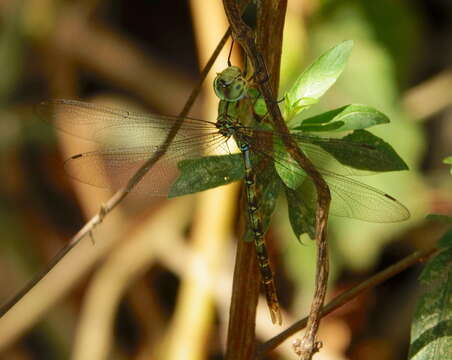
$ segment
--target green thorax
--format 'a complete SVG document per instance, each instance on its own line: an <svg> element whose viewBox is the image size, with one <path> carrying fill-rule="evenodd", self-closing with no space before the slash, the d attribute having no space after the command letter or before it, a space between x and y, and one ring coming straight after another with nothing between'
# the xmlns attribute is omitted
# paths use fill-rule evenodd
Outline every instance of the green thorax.
<svg viewBox="0 0 452 360"><path fill-rule="evenodd" d="M240 148L242 144L246 143L247 136L250 136L248 129L243 127L241 122L247 115L247 108L241 100L247 97L249 89L246 80L243 76L240 68L234 66L230 66L216 76L214 83L214 88L215 92L220 99L218 111L217 126L221 134L227 137L233 136Z"/></svg>
<svg viewBox="0 0 452 360"><path fill-rule="evenodd" d="M231 102L223 100L220 100L218 110L217 126L221 134L227 137L231 136L235 137L237 129L241 125L238 119L239 111L239 107L237 102Z"/></svg>

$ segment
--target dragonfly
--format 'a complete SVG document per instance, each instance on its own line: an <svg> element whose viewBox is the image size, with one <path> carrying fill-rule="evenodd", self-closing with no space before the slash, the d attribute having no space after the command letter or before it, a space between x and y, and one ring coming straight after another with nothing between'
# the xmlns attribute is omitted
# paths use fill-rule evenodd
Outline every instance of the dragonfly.
<svg viewBox="0 0 452 360"><path fill-rule="evenodd" d="M214 90L220 100L217 121L213 122L199 119L137 113L122 109L74 100L57 99L41 103L39 112L53 121L57 129L97 144L95 150L75 155L65 161L65 168L69 176L77 180L97 187L118 189L126 185L129 179L157 152L164 152L161 156L132 191L155 196L167 196L172 185L181 173L179 165L183 160L198 159L222 148L230 151L227 140L234 139L243 160L244 178L249 228L253 236L261 278L273 323L281 323L281 313L273 276L264 239L264 228L256 182L257 158L264 158L303 178L304 182L313 185L311 181L293 159L289 157L282 147L272 146L286 136L291 136L316 167L330 187L332 198L330 213L334 215L381 223L404 221L410 216L408 209L391 195L349 177L356 175L369 175L369 173L342 164L323 149L321 145L339 149L345 146L350 149L371 151L368 144L351 143L344 139L325 138L299 132L284 134L265 127L244 125L240 116L240 100L255 101L255 92L250 91L250 84L237 66L230 66L217 75L214 82ZM175 125L180 129L169 143L167 136Z"/></svg>

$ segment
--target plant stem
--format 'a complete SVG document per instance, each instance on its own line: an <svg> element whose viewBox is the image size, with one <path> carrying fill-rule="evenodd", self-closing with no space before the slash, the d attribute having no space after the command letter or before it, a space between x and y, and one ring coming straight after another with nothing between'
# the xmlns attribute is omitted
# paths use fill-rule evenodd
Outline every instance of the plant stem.
<svg viewBox="0 0 452 360"><path fill-rule="evenodd" d="M431 247L423 250L417 251L385 269L359 284L345 291L336 297L321 309L321 317L325 316L353 299L365 291L376 286L403 271L409 267L421 262L423 262L435 255L438 250L436 247ZM259 347L257 358L260 358L271 350L275 348L288 338L305 327L308 322L308 316L298 321L288 328L276 336L266 342Z"/></svg>
<svg viewBox="0 0 452 360"><path fill-rule="evenodd" d="M311 359L314 353L318 351L321 344L317 340L317 333L321 315L320 311L325 299L329 269L327 249L327 225L329 208L331 197L329 189L325 181L311 162L304 154L290 135L286 124L283 119L274 94L277 84L272 88L267 66L265 61L256 44L253 32L242 20L237 2L233 0L223 0L226 13L231 26L234 39L243 47L255 70L254 77L264 98L276 130L280 133L285 134L282 138L284 144L291 157L303 168L313 181L317 191L316 224L316 236L317 256L314 298L311 306L306 334L297 344L295 350L302 360ZM261 2L262 14L269 14L277 9L284 9L284 12L280 12L281 16L279 24L283 25L286 5L286 0L267 0ZM262 32L268 27L265 33L272 34L274 24L267 23L258 25L258 29Z"/></svg>
<svg viewBox="0 0 452 360"><path fill-rule="evenodd" d="M232 293L227 341L226 360L240 360L253 359L255 351L255 326L256 308L259 294L260 284L259 274L257 270L257 260L253 242L238 241L234 273Z"/></svg>
<svg viewBox="0 0 452 360"><path fill-rule="evenodd" d="M253 244L240 241L237 249L236 262L234 274L229 323L226 359L249 359L254 358L255 348L255 327L256 309L260 286L260 279L256 261L256 254ZM267 11L265 16L260 12L258 16L258 28L257 41L260 48L264 49L263 54L270 65L272 86L277 89L279 81L279 74L284 16L286 8L284 0L271 14ZM271 32L264 32L263 29L268 29L273 26ZM242 14L237 7L238 14ZM241 19L241 15L237 16Z"/></svg>

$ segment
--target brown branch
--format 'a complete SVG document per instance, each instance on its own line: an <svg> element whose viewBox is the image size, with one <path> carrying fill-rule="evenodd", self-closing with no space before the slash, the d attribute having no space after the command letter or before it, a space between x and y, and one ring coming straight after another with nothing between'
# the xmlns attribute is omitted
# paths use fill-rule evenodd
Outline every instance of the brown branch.
<svg viewBox="0 0 452 360"><path fill-rule="evenodd" d="M0 311L0 318L7 312L35 286L48 273L54 268L59 261L87 235L91 234L97 225L101 223L104 217L108 215L127 195L140 181L152 167L165 153L176 134L182 124L183 118L187 116L189 111L200 91L203 82L219 53L230 35L230 29L228 29L220 41L208 62L201 73L198 83L193 90L179 116L180 120L176 123L168 134L164 142L165 146L157 152L153 154L149 160L133 175L124 188L119 190L104 204L96 215L88 221L78 233L71 239L67 245L56 254L47 267L27 284L11 299L1 306Z"/></svg>
<svg viewBox="0 0 452 360"><path fill-rule="evenodd" d="M257 266L256 252L253 244L240 241L237 250L236 260L233 283L228 331L226 359L234 359L234 360L254 358L255 348L255 328L256 308L259 295L260 285L260 278ZM271 23L274 24L271 34L267 34L259 37L258 42L265 51L264 55L270 67L272 76L271 81L276 88L279 81L279 73L282 41L283 23L285 11L285 5L269 13L265 17L265 24ZM263 16L258 17L263 21Z"/></svg>
<svg viewBox="0 0 452 360"><path fill-rule="evenodd" d="M353 287L339 295L322 308L321 313L322 317L327 315L367 290L378 285L408 268L417 263L425 261L436 254L438 250L435 246L424 250L417 251L385 269L359 284ZM275 348L288 338L305 327L308 322L308 317L298 321L288 328L276 336L266 342L259 347L257 358L260 358L271 350Z"/></svg>
<svg viewBox="0 0 452 360"><path fill-rule="evenodd" d="M259 295L260 283L260 278L257 269L257 260L253 242L239 241L237 248L231 301L229 322L228 326L227 347L225 360L245 360L254 358L255 350L255 325L256 309Z"/></svg>
<svg viewBox="0 0 452 360"><path fill-rule="evenodd" d="M276 130L280 133L286 135L281 137L288 152L306 172L313 181L317 191L316 226L316 240L317 250L316 279L314 297L311 307L306 333L295 350L301 359L311 359L314 353L318 351L320 344L316 339L320 318L320 311L325 299L328 275L327 232L326 233L329 208L331 197L329 189L325 181L315 167L299 148L297 144L292 138L278 106L274 92L270 83L266 63L257 46L253 32L242 20L236 0L223 0L226 13L231 26L234 39L242 46L251 62L255 72L254 77L264 98ZM270 11L280 8L285 8L286 0L267 0L262 2L263 9Z"/></svg>

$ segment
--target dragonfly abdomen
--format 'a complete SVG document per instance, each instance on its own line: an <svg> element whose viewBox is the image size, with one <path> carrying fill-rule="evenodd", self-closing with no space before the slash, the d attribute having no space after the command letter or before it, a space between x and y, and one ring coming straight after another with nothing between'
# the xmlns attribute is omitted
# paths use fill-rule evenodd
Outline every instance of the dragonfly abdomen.
<svg viewBox="0 0 452 360"><path fill-rule="evenodd" d="M259 208L257 198L257 188L254 174L251 163L249 148L247 144L241 143L239 146L244 158L245 176L245 187L247 198L247 207L250 225L253 235L258 263L261 276L261 281L265 290L266 298L273 324L274 323L282 324L282 320L272 270L270 266L268 254L265 246L263 225L261 217L259 213Z"/></svg>

